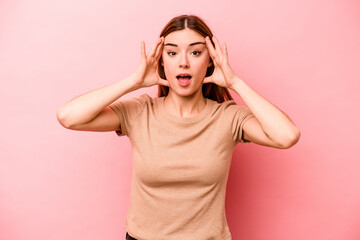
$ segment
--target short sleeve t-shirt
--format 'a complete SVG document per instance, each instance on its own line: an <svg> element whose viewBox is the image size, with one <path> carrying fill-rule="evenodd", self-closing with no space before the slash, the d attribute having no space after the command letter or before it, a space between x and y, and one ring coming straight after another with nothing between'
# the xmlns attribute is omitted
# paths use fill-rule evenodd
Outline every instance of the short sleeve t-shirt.
<svg viewBox="0 0 360 240"><path fill-rule="evenodd" d="M238 142L249 143L243 139L243 126L246 121L254 116L247 106L238 106L234 100L226 101L222 103L206 98L205 108L197 115L193 117L181 117L173 115L166 110L164 103L164 97L152 98L146 93L138 97L120 100L109 105L115 112L119 118L121 131L115 131L118 136L128 136L132 146L133 160L133 169L129 208L125 224L125 228L132 237L141 240L182 240L186 239L217 240L227 240L232 239L227 223L225 212L225 200L226 186L233 150Z"/></svg>

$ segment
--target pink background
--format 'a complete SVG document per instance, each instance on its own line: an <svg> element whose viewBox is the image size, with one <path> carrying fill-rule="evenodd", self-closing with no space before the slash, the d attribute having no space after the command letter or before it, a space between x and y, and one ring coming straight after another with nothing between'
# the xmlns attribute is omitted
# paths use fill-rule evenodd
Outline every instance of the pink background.
<svg viewBox="0 0 360 240"><path fill-rule="evenodd" d="M0 172L0 240L125 239L125 231L123 227L128 207L132 166L131 147L128 137L119 137L113 132L87 132L67 130L57 122L56 112L59 107L74 97L121 80L133 72L139 62L141 41L145 40L147 52L154 43L163 27L172 17L182 14L195 14L203 18L221 42L226 42L229 53L229 61L236 74L255 90L289 115L301 131L301 139L293 148L282 150L260 146L252 143L248 145L239 144L235 149L227 188L226 211L229 226L234 240L360 240L360 166L359 157L360 23L360 1L321 0L229 1L134 1L66 0L58 1L36 0L1 0L0 5L0 95L1 99ZM138 96L143 93L156 97L156 86L126 94L123 98ZM231 92L238 103L242 104L241 97Z"/></svg>

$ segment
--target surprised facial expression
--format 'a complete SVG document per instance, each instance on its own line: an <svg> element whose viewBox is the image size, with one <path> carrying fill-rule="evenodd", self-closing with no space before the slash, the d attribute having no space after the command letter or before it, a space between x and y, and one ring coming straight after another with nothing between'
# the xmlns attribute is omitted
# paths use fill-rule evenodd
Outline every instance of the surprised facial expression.
<svg viewBox="0 0 360 240"><path fill-rule="evenodd" d="M164 40L164 47L162 55L162 60L161 64L164 68L166 78L169 82L171 90L173 90L182 95L188 95L200 90L202 85L203 80L206 74L207 68L211 66L209 53L205 43L205 37L193 30L187 28L185 29L173 32L166 36Z"/></svg>

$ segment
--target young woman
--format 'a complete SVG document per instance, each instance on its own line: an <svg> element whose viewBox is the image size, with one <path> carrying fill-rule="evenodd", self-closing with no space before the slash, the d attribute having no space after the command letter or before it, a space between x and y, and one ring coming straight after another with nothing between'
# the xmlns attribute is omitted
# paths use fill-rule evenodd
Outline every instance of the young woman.
<svg viewBox="0 0 360 240"><path fill-rule="evenodd" d="M202 19L193 15L182 15L172 19L164 28L159 39L146 56L145 43L141 41L141 57L140 64L132 75L116 83L82 95L71 100L58 110L57 118L64 127L72 130L95 131L115 131L118 136L128 135L133 149L133 172L130 205L125 225L127 239L154 240L189 239L209 239L222 240L231 238L225 215L225 190L233 151L237 143L247 143L252 142L260 145L283 149L291 147L299 140L300 132L287 115L252 89L232 71L228 61L228 55L225 43L221 46ZM115 101L125 94L143 87L149 87L157 84L159 88L158 97L152 98L147 94L132 98ZM231 89L242 98L246 106L239 106L232 98L227 88Z"/></svg>

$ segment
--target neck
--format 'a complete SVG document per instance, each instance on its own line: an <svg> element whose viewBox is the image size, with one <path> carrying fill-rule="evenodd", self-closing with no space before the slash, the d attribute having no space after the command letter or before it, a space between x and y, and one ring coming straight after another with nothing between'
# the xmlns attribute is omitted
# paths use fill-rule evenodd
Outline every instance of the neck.
<svg viewBox="0 0 360 240"><path fill-rule="evenodd" d="M165 96L164 103L167 111L173 114L174 115L182 117L192 117L202 112L206 105L206 100L203 96L201 91L200 94L195 94L191 96L180 96L175 94L170 91L166 97Z"/></svg>

